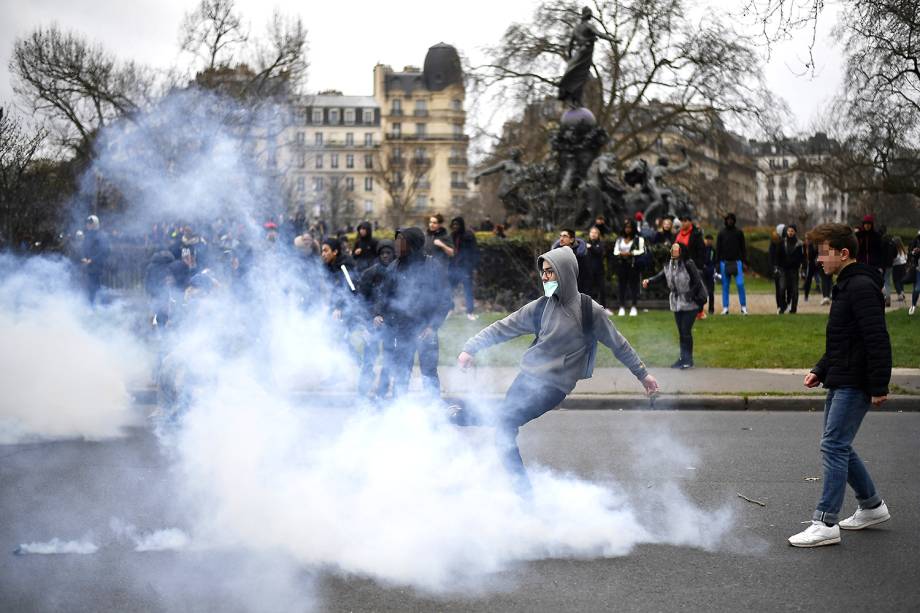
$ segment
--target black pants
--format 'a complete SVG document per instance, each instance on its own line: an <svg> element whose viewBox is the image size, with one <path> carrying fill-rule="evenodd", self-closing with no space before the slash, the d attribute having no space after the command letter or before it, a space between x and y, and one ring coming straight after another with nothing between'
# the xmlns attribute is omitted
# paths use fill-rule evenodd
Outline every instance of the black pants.
<svg viewBox="0 0 920 613"><path fill-rule="evenodd" d="M606 280L603 265L598 268L589 268L590 288L589 294L596 302L605 307L607 306Z"/></svg>
<svg viewBox="0 0 920 613"><path fill-rule="evenodd" d="M798 272L798 268L782 269L780 279L780 291L782 295L782 302L777 304L783 312L787 309L791 313L797 313L798 294L799 292L798 283L799 277Z"/></svg>
<svg viewBox="0 0 920 613"><path fill-rule="evenodd" d="M904 293L904 288L906 272L907 268L906 263L902 265L896 265L892 267L892 280L897 294L900 295Z"/></svg>
<svg viewBox="0 0 920 613"><path fill-rule="evenodd" d="M538 379L524 373L519 373L508 390L496 418L496 440L505 466L515 480L518 492L527 493L531 488L517 443L517 437L521 426L539 417L559 405L567 395L560 390L545 384Z"/></svg>
<svg viewBox="0 0 920 613"><path fill-rule="evenodd" d="M715 289L715 283L713 274L711 272L707 271L703 273L704 278L703 280L708 293L708 312L710 315L714 313L715 297L714 291ZM699 312L702 312L702 307Z"/></svg>
<svg viewBox="0 0 920 613"><path fill-rule="evenodd" d="M680 349L680 362L689 365L693 366L693 347L692 328L696 319L697 311L692 310L690 311L678 311L674 312L675 320L678 328Z"/></svg>
<svg viewBox="0 0 920 613"><path fill-rule="evenodd" d="M628 301L634 308L637 304L639 290L639 272L632 264L632 262L620 262L618 266L618 296L620 308L626 308Z"/></svg>
<svg viewBox="0 0 920 613"><path fill-rule="evenodd" d="M389 368L393 378L393 397L404 395L407 391L412 368L417 353L421 376L424 389L433 396L440 396L440 385L437 367L439 354L438 330L434 330L426 339L419 338L422 329L393 329L393 338L391 342L389 360L385 354L385 368Z"/></svg>

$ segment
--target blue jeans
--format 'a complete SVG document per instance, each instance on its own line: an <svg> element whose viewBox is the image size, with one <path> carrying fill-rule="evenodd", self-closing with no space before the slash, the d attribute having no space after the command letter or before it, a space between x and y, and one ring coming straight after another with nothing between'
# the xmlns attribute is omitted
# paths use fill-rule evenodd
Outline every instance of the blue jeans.
<svg viewBox="0 0 920 613"><path fill-rule="evenodd" d="M920 297L920 266L918 266L916 270L914 284L912 294L912 305L916 306L918 302L918 297Z"/></svg>
<svg viewBox="0 0 920 613"><path fill-rule="evenodd" d="M731 276L734 275L739 297L739 302L742 307L746 307L746 295L744 283L743 265L739 259L733 262L720 261L720 272L722 279L722 302L723 308L729 308L729 293L731 281Z"/></svg>
<svg viewBox="0 0 920 613"><path fill-rule="evenodd" d="M865 466L853 448L852 443L864 417L871 406L870 396L859 388L830 388L827 393L824 416L824 430L821 442L824 473L823 492L812 519L832 524L838 523L838 515L842 507L847 483L853 488L859 505L863 508L875 506L882 501Z"/></svg>

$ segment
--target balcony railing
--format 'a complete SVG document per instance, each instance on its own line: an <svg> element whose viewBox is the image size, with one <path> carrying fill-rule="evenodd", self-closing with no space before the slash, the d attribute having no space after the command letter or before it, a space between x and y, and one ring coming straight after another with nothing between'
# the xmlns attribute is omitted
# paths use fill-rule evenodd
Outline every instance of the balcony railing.
<svg viewBox="0 0 920 613"><path fill-rule="evenodd" d="M389 157L389 164L391 168L403 168L405 165L405 158L399 157L400 158L393 157Z"/></svg>
<svg viewBox="0 0 920 613"><path fill-rule="evenodd" d="M400 108L391 108L389 114L392 116L403 116L403 110Z"/></svg>
<svg viewBox="0 0 920 613"><path fill-rule="evenodd" d="M441 133L428 133L419 135L415 133L387 133L385 137L388 140L415 141L443 141L466 142L470 139L468 135L460 135Z"/></svg>
<svg viewBox="0 0 920 613"><path fill-rule="evenodd" d="M427 109L415 109L413 113L414 117L426 117L430 114L429 113Z"/></svg>
<svg viewBox="0 0 920 613"><path fill-rule="evenodd" d="M416 156L412 158L412 163L417 166L430 165L431 163L431 158L422 156Z"/></svg>
<svg viewBox="0 0 920 613"><path fill-rule="evenodd" d="M451 189L462 189L464 190L468 188L468 184L464 181L451 181Z"/></svg>
<svg viewBox="0 0 920 613"><path fill-rule="evenodd" d="M450 166L468 166L468 161L466 157L451 157L447 160Z"/></svg>

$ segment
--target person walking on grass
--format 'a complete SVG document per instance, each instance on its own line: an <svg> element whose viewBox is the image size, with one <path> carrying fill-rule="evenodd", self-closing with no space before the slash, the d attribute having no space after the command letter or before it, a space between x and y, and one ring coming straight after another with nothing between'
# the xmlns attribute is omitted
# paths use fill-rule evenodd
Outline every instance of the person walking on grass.
<svg viewBox="0 0 920 613"><path fill-rule="evenodd" d="M889 511L862 461L852 445L863 419L871 408L881 406L887 399L892 363L891 345L886 325L881 273L873 266L857 262L858 244L855 233L846 224L820 224L808 234L819 248L818 260L828 275L837 275L826 330L825 352L814 368L804 377L804 386L813 388L823 384L827 391L821 449L823 460L823 491L808 528L788 538L790 545L797 547L814 547L840 543L840 530L858 530L889 520ZM847 484L853 488L858 504L855 514L838 522Z"/></svg>
<svg viewBox="0 0 920 613"><path fill-rule="evenodd" d="M674 368L687 369L694 367L692 328L699 310L709 300L701 276L686 247L680 243L675 242L671 247L671 258L659 273L648 279L642 281L643 288L647 288L652 283L664 278L670 291L669 298L670 308L674 315L679 334L680 358L670 367Z"/></svg>
<svg viewBox="0 0 920 613"><path fill-rule="evenodd" d="M911 301L911 305L908 311L908 315L914 315L916 311L916 307L920 296L920 229L911 243L908 249L908 276L910 276L910 271L913 270L914 282Z"/></svg>
<svg viewBox="0 0 920 613"><path fill-rule="evenodd" d="M496 434L505 466L511 473L519 492L528 494L530 486L517 444L517 435L521 427L559 405L575 386L578 380L592 377L597 341L610 348L615 357L626 366L641 383L648 395L658 393L658 385L636 352L611 322L602 306L579 292L577 286L578 262L572 249L554 249L539 257L537 262L543 285L544 297L532 301L517 311L485 328L465 343L458 357L458 365L465 369L473 364L475 355L488 347L523 335L534 334L536 338L521 358L520 371L508 390L504 400L491 422L496 428Z"/></svg>

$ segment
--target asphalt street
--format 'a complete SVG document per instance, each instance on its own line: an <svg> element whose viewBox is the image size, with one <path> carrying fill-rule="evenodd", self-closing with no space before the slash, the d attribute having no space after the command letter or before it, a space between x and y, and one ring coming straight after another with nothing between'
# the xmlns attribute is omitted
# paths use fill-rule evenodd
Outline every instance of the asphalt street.
<svg viewBox="0 0 920 613"><path fill-rule="evenodd" d="M368 577L343 576L327 569L305 568L293 572L268 554L194 550L139 553L112 536L112 518L147 531L189 522L174 484L170 463L148 431L136 430L129 438L108 442L63 442L0 446L0 611L675 611L679 610L736 611L918 611L920 605L920 413L877 412L869 415L855 443L893 513L891 522L862 532L844 533L842 545L805 550L788 547L785 538L805 527L821 489L819 458L820 412L553 411L522 429L521 444L524 460L599 481L614 480L638 498L675 482L699 507L732 509L734 539L713 551L662 545L642 545L623 557L592 559L550 559L518 565L448 594L425 594L404 586L383 585ZM91 538L101 549L92 555L14 555L18 544L54 538ZM662 450L646 444L663 433L682 450L677 461L655 462ZM856 505L848 491L844 513ZM740 499L738 493L766 504L762 506Z"/></svg>

